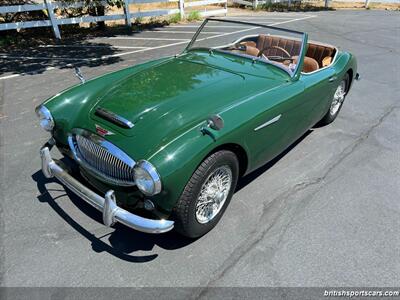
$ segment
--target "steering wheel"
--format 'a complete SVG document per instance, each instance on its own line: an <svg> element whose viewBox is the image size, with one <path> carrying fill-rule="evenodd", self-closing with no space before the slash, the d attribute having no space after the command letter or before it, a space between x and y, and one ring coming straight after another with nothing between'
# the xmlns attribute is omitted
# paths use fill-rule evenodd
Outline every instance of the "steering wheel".
<svg viewBox="0 0 400 300"><path fill-rule="evenodd" d="M277 46L268 46L266 47L265 47L259 52L258 57L261 57L263 55L264 51L265 51L269 49L274 49L278 50L282 52L287 56L283 58L286 58L291 59L291 56L287 50L281 47Z"/></svg>

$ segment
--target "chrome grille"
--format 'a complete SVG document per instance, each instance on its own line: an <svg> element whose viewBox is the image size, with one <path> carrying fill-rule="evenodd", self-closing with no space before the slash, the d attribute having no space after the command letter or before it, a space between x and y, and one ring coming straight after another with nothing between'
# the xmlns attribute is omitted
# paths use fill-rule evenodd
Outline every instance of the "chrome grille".
<svg viewBox="0 0 400 300"><path fill-rule="evenodd" d="M133 171L134 161L132 160L130 165L120 158L115 155L106 148L101 145L101 142L91 140L91 139L81 135L74 135L74 145L76 148L76 154L84 168L95 173L96 175L100 175L101 179L105 179L105 180L115 184L128 186L130 185L134 185L134 180ZM113 147L120 152L114 145Z"/></svg>

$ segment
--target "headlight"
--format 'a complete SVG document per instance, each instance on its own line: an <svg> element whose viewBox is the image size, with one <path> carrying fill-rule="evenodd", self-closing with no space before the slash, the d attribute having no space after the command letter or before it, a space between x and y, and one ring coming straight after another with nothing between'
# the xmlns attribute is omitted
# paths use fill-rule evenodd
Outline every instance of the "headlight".
<svg viewBox="0 0 400 300"><path fill-rule="evenodd" d="M140 191L149 196L157 194L161 191L161 180L154 166L150 163L144 160L138 162L134 169L134 176L135 182Z"/></svg>
<svg viewBox="0 0 400 300"><path fill-rule="evenodd" d="M54 127L55 123L54 124L54 120L50 112L45 106L41 105L40 106L36 108L36 113L40 121L40 125L43 129L47 131L51 131Z"/></svg>

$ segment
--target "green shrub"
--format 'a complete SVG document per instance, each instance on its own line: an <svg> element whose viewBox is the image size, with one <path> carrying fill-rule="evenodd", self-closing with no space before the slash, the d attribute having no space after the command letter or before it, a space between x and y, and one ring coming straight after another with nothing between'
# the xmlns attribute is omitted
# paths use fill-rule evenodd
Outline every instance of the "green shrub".
<svg viewBox="0 0 400 300"><path fill-rule="evenodd" d="M154 16L150 17L150 18L148 22L151 24L155 24L159 23L159 18L155 16Z"/></svg>
<svg viewBox="0 0 400 300"><path fill-rule="evenodd" d="M187 17L187 20L190 21L194 21L201 20L201 16L199 12L200 11L191 11Z"/></svg>
<svg viewBox="0 0 400 300"><path fill-rule="evenodd" d="M140 17L135 18L135 24L142 24L144 19L142 16L138 16Z"/></svg>
<svg viewBox="0 0 400 300"><path fill-rule="evenodd" d="M169 23L177 23L181 20L180 13L176 13L176 14L171 15L168 20Z"/></svg>

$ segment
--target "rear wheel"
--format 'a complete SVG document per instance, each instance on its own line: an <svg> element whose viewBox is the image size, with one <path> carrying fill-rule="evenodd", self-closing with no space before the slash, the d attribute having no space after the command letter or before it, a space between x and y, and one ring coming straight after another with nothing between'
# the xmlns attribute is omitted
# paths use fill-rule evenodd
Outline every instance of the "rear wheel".
<svg viewBox="0 0 400 300"><path fill-rule="evenodd" d="M204 160L192 175L175 207L173 211L173 217L175 221L175 229L183 235L193 238L201 236L211 230L218 222L222 216L232 197L236 186L239 170L239 164L236 156L232 151L221 150L211 155Z"/></svg>
<svg viewBox="0 0 400 300"><path fill-rule="evenodd" d="M333 122L336 118L341 108L348 90L349 84L349 76L347 73L343 79L342 79L337 88L333 97L329 110L325 115L320 121L318 125L322 126L327 125Z"/></svg>

